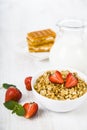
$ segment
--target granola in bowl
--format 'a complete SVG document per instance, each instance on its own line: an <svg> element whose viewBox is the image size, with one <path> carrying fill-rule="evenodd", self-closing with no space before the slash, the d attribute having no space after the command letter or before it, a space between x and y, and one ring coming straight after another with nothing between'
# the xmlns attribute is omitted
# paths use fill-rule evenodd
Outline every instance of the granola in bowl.
<svg viewBox="0 0 87 130"><path fill-rule="evenodd" d="M34 89L41 95L51 99L58 100L65 100L69 99L72 100L80 97L86 93L87 91L87 83L79 76L77 72L70 72L69 70L65 70L58 72L60 71L53 70L49 70L51 71L47 71L45 72L37 78L35 83L34 85ZM60 83L58 80L59 77Z"/></svg>

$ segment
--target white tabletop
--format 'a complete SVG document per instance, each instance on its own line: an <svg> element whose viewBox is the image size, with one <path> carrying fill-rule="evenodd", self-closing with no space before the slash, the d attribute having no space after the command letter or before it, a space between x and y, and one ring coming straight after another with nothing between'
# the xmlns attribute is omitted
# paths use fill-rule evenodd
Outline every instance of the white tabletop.
<svg viewBox="0 0 87 130"><path fill-rule="evenodd" d="M35 101L37 102L32 93L33 92L28 92L25 88L24 82L24 78L27 76L32 76L37 72L41 70L50 66L49 60L39 61L34 58L27 53L29 52L26 52L26 36L27 32L34 30L46 28L55 28L55 25L57 21L65 18L78 18L86 20L87 16L87 0L60 0L31 0L33 1L27 0L0 0L0 85L5 82L15 84L22 91L23 95L23 96L21 100L22 105L25 102ZM71 112L65 113L57 113L46 110L38 101L39 107L39 109L37 114L34 118L28 119L23 118L11 113L11 111L7 110L3 105L5 93L6 89L0 89L0 130L25 130L23 129L30 130L46 130L44 129L51 130L87 130L87 101L83 103L84 104L77 109Z"/></svg>

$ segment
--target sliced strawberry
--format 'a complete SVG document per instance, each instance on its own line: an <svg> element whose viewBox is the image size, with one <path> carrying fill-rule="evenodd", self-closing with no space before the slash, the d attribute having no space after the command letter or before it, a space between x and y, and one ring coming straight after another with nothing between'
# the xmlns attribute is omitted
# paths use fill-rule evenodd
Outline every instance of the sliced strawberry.
<svg viewBox="0 0 87 130"><path fill-rule="evenodd" d="M33 116L37 113L38 109L38 104L34 102L32 103L25 103L23 106L25 110L25 115L24 116L25 118L29 118Z"/></svg>
<svg viewBox="0 0 87 130"><path fill-rule="evenodd" d="M78 79L75 77L74 77L72 73L69 73L66 78L65 88L66 86L66 88L70 88L76 86L78 82Z"/></svg>
<svg viewBox="0 0 87 130"><path fill-rule="evenodd" d="M55 73L54 74L49 76L49 80L53 83L60 83L60 84L64 82L64 79L63 81L62 75L59 71L55 71Z"/></svg>
<svg viewBox="0 0 87 130"><path fill-rule="evenodd" d="M31 83L32 77L30 76L31 77L26 77L24 81L25 85L27 90L32 90Z"/></svg>
<svg viewBox="0 0 87 130"><path fill-rule="evenodd" d="M8 88L5 94L5 103L7 101L14 100L15 101L19 101L22 96L22 94L20 90L12 86Z"/></svg>

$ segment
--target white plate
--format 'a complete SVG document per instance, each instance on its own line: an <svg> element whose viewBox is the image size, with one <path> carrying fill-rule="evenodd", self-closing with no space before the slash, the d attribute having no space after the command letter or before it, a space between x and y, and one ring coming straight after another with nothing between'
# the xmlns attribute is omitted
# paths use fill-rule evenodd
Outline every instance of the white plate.
<svg viewBox="0 0 87 130"><path fill-rule="evenodd" d="M35 52L37 53L33 52L32 53L28 51L28 49L27 42L25 41L23 41L16 44L16 51L17 53L21 53L27 55L28 57L28 55L35 59L36 60L40 61L45 60L47 60L49 57L49 52Z"/></svg>
<svg viewBox="0 0 87 130"><path fill-rule="evenodd" d="M43 52L39 53L41 52L37 53L31 53L29 52L30 55L37 60L41 61L44 60L48 59L49 57L49 52Z"/></svg>

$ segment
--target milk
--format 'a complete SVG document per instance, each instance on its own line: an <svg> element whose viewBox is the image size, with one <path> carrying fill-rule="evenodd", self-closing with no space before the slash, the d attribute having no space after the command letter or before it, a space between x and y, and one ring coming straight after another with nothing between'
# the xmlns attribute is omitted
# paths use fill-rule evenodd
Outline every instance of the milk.
<svg viewBox="0 0 87 130"><path fill-rule="evenodd" d="M57 37L55 43L52 48L50 52L49 58L50 60L51 65L53 66L57 66L61 67L61 66L74 68L82 71L85 72L87 67L87 63L86 59L87 53L87 47L86 49L85 44L83 38L83 33L82 28L77 29L77 28L72 29L72 28L67 29L63 30L65 29L63 28L60 33L60 34L59 38L57 34Z"/></svg>

